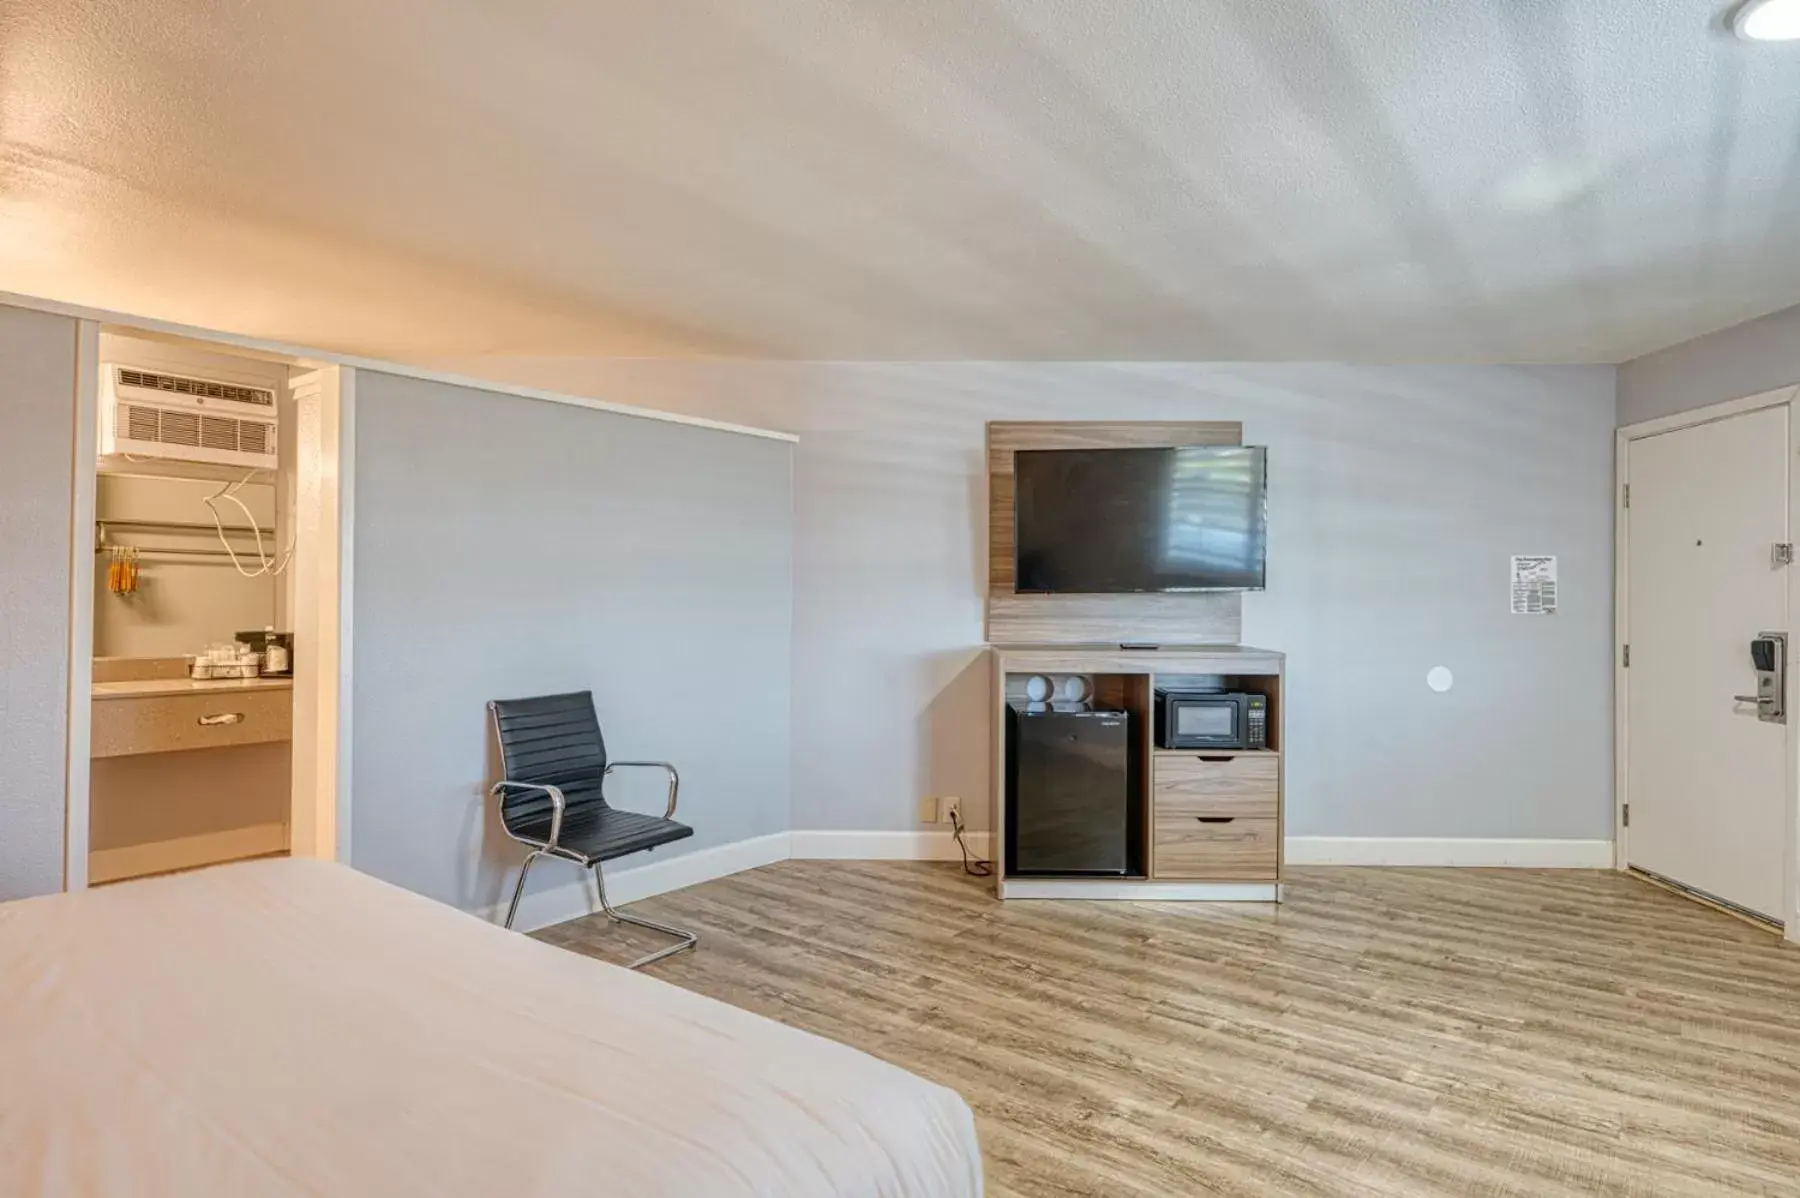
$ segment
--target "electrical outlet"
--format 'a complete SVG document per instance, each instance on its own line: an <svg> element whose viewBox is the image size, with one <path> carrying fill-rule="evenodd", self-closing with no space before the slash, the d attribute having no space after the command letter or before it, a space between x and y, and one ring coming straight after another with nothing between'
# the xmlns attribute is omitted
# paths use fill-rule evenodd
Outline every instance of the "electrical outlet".
<svg viewBox="0 0 1800 1198"><path fill-rule="evenodd" d="M961 801L959 796L942 796L937 799L937 822L941 824L953 824L961 820Z"/></svg>

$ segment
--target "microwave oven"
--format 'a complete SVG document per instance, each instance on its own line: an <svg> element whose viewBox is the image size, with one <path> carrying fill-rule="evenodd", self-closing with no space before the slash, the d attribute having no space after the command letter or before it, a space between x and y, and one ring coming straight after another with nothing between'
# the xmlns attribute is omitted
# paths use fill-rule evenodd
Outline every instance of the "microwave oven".
<svg viewBox="0 0 1800 1198"><path fill-rule="evenodd" d="M1156 747L1167 749L1262 749L1267 747L1267 696L1258 693L1169 690L1159 688L1154 691L1154 726Z"/></svg>

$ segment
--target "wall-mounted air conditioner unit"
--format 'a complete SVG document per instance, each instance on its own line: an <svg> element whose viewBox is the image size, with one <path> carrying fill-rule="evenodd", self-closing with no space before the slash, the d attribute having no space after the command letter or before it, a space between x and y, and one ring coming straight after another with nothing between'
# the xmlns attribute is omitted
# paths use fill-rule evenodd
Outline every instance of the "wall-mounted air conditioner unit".
<svg viewBox="0 0 1800 1198"><path fill-rule="evenodd" d="M125 454L171 460L274 469L277 465L277 409L272 389L200 379L112 364L103 364L99 453L103 455Z"/></svg>

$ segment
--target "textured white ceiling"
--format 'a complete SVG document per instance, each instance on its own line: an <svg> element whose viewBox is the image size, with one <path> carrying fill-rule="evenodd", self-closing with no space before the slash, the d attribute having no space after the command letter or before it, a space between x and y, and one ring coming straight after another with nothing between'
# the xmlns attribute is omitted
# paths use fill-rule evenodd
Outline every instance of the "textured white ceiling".
<svg viewBox="0 0 1800 1198"><path fill-rule="evenodd" d="M0 287L302 342L377 353L733 353L826 358L1260 359L1614 361L1800 301L1800 46L1747 46L1721 32L1722 5L1691 0L782 0L510 0L0 0Z"/></svg>

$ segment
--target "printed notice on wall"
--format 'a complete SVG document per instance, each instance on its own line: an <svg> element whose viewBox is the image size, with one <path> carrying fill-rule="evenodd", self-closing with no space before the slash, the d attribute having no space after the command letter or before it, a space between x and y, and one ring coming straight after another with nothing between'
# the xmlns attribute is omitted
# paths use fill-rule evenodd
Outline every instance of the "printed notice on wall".
<svg viewBox="0 0 1800 1198"><path fill-rule="evenodd" d="M1511 614L1538 615L1555 614L1557 603L1557 560L1555 556L1529 556L1513 555L1511 559Z"/></svg>

